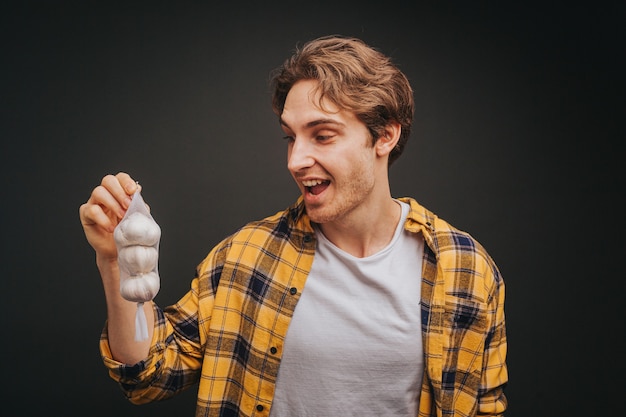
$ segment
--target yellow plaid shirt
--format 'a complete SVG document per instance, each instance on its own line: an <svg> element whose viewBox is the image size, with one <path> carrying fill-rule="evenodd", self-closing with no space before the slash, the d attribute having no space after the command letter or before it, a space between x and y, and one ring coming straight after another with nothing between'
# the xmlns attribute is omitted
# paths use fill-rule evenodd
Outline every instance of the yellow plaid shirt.
<svg viewBox="0 0 626 417"><path fill-rule="evenodd" d="M266 219L248 224L216 246L200 264L190 290L178 303L162 310L155 305L156 325L149 357L132 367L112 360L105 325L100 342L102 356L112 378L116 380L129 400L137 404L165 399L199 382L196 416L268 416L272 402L276 379L288 327L313 261L316 243L314 232L300 198L293 206ZM423 234L426 243L423 258L421 308L425 364L418 416L502 416L508 404L503 391L508 379L506 360L507 348L504 309L504 284L496 265L483 248L470 235L454 228L409 198L402 198L412 206L404 227L408 231Z"/></svg>

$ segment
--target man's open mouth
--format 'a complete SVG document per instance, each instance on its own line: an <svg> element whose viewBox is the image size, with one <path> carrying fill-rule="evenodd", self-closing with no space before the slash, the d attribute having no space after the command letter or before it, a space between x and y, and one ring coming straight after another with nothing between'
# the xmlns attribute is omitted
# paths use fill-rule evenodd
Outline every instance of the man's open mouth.
<svg viewBox="0 0 626 417"><path fill-rule="evenodd" d="M329 186L330 182L329 180L303 180L302 183L310 194L314 195L318 195L322 192Z"/></svg>

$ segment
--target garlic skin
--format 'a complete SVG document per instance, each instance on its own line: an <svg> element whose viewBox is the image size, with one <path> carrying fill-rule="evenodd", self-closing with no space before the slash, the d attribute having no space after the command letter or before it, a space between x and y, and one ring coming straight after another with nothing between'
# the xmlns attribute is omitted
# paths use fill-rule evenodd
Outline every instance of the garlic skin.
<svg viewBox="0 0 626 417"><path fill-rule="evenodd" d="M160 278L158 272L158 255L161 232L160 226L153 219L138 189L133 195L131 202L126 213L114 230L113 236L118 254L119 276L119 288L121 297L128 301L137 303L135 322L135 341L145 341L149 336L146 318L143 307L143 303L151 301L160 290Z"/></svg>
<svg viewBox="0 0 626 417"><path fill-rule="evenodd" d="M156 296L160 288L160 282L158 274L155 272L149 272L145 274L132 275L121 281L120 290L122 297L126 300L139 303L151 300Z"/></svg>
<svg viewBox="0 0 626 417"><path fill-rule="evenodd" d="M152 246L158 242L161 236L161 230L158 224L151 218L140 212L134 212L124 219L120 223L114 230L114 239L119 247L123 247L135 245Z"/></svg>
<svg viewBox="0 0 626 417"><path fill-rule="evenodd" d="M131 204L126 215L114 230L113 237L115 241L118 253L118 262L120 270L120 292L123 298L130 301L141 303L153 300L160 288L160 279L158 273L158 250L161 234L161 230L159 226L150 215L140 194L136 193L133 197Z"/></svg>
<svg viewBox="0 0 626 417"><path fill-rule="evenodd" d="M118 261L128 270L131 275L145 274L154 270L158 263L158 250L152 246L133 245L131 246L123 247L118 252Z"/></svg>

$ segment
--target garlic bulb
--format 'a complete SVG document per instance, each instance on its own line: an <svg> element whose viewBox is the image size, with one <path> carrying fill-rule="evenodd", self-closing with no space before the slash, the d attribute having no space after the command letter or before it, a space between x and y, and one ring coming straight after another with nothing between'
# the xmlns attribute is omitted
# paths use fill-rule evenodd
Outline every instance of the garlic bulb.
<svg viewBox="0 0 626 417"><path fill-rule="evenodd" d="M158 252L155 247L151 246L131 245L133 246L122 247L118 252L118 259L120 263L124 264L130 274L135 275L148 273L154 269L158 262Z"/></svg>
<svg viewBox="0 0 626 417"><path fill-rule="evenodd" d="M158 253L161 234L161 230L150 214L138 190L133 196L129 207L124 217L115 229L113 235L118 253L118 261L120 272L120 294L124 299L137 303L137 310L135 322L136 333L134 338L139 341L150 337L143 308L143 304L153 299L157 294L160 288L160 280L158 272Z"/></svg>
<svg viewBox="0 0 626 417"><path fill-rule="evenodd" d="M120 287L121 295L127 300L140 303L154 298L160 289L160 282L158 274L154 272L150 272L143 274L133 275L122 281Z"/></svg>
<svg viewBox="0 0 626 417"><path fill-rule="evenodd" d="M123 297L131 301L144 302L152 300L159 290L158 259L158 250L161 233L161 229L151 216L138 191L133 197L130 205L126 214L115 229L113 235L118 252L118 262L120 269L120 290Z"/></svg>
<svg viewBox="0 0 626 417"><path fill-rule="evenodd" d="M134 245L153 246L159 241L161 234L161 230L157 223L150 217L138 211L136 211L124 218L116 228L114 232L114 238L119 246L124 247Z"/></svg>

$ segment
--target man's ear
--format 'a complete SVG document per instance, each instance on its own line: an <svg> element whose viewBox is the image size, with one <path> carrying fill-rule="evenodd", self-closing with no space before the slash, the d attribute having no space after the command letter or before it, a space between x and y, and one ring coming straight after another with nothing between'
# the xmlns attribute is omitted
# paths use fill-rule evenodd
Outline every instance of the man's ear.
<svg viewBox="0 0 626 417"><path fill-rule="evenodd" d="M389 155L396 145L400 137L401 131L401 127L400 123L395 122L391 122L385 126L383 135L379 137L375 144L376 151L378 156L382 157L383 156Z"/></svg>

